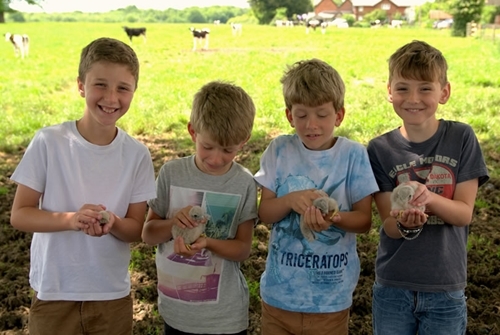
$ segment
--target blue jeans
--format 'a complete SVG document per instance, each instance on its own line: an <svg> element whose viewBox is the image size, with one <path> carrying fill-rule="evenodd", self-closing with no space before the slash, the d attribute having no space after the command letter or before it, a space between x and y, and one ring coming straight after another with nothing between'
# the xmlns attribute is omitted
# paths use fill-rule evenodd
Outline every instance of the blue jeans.
<svg viewBox="0 0 500 335"><path fill-rule="evenodd" d="M373 327L373 335L380 335L432 335L456 335L465 334L466 330L467 318L466 298L463 290L450 292L425 292L413 291L385 286L383 286L375 282L373 289L372 309Z"/></svg>

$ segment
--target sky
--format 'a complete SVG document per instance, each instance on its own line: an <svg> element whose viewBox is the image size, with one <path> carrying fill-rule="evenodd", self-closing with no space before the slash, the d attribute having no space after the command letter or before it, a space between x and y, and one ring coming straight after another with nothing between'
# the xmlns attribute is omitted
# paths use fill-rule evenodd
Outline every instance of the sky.
<svg viewBox="0 0 500 335"><path fill-rule="evenodd" d="M50 13L79 11L86 12L104 12L121 8L133 5L140 9L151 9L164 10L169 8L182 9L195 6L200 7L207 7L219 5L222 6L232 6L244 8L249 8L247 0L44 0L42 3L43 10L35 5L27 5L25 1L12 1L11 8L24 12L45 12Z"/></svg>

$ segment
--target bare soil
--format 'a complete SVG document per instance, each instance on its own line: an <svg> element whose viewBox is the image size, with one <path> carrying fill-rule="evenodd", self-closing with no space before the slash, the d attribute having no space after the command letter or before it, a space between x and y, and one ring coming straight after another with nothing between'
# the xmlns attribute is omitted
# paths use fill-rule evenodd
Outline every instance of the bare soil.
<svg viewBox="0 0 500 335"><path fill-rule="evenodd" d="M482 204L476 211L470 230L470 248L468 256L468 285L466 291L468 298L468 320L467 335L500 335L500 179L491 179L487 184L480 188L477 202ZM31 234L16 231L9 225L10 211L16 187L9 179L25 149L21 147L11 152L0 152L0 316L0 334L27 334L27 322L30 305L30 289L28 281ZM154 260L154 249L142 243L134 243L131 248L141 252L143 256L135 260L135 266L132 272L132 290L135 301L135 318L134 334L158 334L162 327L162 322L156 310L156 272ZM355 293L351 312L350 333L356 335L371 334L371 290L374 278L374 261L376 253L376 237L377 231L375 227L367 234L358 235L358 249L361 260L361 276ZM258 240L253 249L250 258L242 264L243 271L248 280L258 281L265 265L269 228L261 224L256 227L255 235ZM141 138L149 146L157 173L164 161L192 154L179 149L178 142L154 138ZM248 167L254 172L258 167L258 160L269 139L265 139L250 143L238 157L238 161ZM257 294L251 297L249 335L260 334L260 302ZM498 169L500 164L500 157L496 152L485 153L488 163Z"/></svg>

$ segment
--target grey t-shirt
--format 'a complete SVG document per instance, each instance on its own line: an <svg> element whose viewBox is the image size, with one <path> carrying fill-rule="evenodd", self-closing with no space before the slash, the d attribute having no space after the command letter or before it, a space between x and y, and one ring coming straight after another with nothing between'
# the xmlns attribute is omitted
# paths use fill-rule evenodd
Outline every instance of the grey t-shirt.
<svg viewBox="0 0 500 335"><path fill-rule="evenodd" d="M211 334L234 333L247 329L248 323L249 294L246 280L240 269L240 263L225 259L205 249L190 258L181 257L173 252L173 240L157 245L156 262L158 278L158 305L160 314L168 325L182 332ZM148 202L153 211L161 217L170 219L179 210L188 205L200 205L210 216L205 232L207 236L217 239L234 239L240 223L257 219L257 188L250 171L235 162L226 174L218 176L205 174L196 167L193 156L166 162L161 169L157 181L157 198Z"/></svg>
<svg viewBox="0 0 500 335"><path fill-rule="evenodd" d="M479 185L485 184L489 177L480 146L471 127L459 122L440 120L439 128L431 138L421 143L410 142L403 137L397 128L370 141L367 149L375 176L381 192L391 192L398 184L408 181L417 181L426 185L429 190L449 199L453 198L456 184L472 179L479 178ZM458 227L446 223L431 213L426 213L430 216L419 237L413 240L393 239L387 236L381 227L376 263L376 280L381 284L410 290L431 292L460 290L466 287L468 226Z"/></svg>

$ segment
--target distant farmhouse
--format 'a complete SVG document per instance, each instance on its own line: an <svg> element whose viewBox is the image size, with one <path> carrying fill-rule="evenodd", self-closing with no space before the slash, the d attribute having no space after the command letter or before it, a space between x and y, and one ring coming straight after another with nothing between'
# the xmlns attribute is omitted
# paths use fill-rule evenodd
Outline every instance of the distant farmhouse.
<svg viewBox="0 0 500 335"><path fill-rule="evenodd" d="M337 17L348 14L354 16L357 21L361 21L366 14L378 9L386 11L389 22L397 12L398 13L412 21L415 15L415 7L427 2L426 0L345 0L341 5L337 5L333 0L316 0L314 3L314 11L316 15L327 17Z"/></svg>

